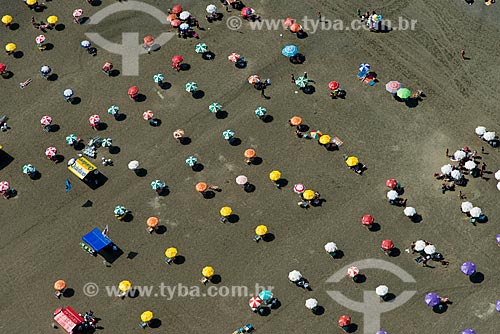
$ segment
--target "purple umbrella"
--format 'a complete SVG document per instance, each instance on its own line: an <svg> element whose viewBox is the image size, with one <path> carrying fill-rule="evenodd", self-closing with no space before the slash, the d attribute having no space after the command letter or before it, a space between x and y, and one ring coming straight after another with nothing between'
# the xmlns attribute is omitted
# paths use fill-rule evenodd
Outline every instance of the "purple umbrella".
<svg viewBox="0 0 500 334"><path fill-rule="evenodd" d="M496 236L496 240L499 245L500 245L500 234L499 234Z"/></svg>
<svg viewBox="0 0 500 334"><path fill-rule="evenodd" d="M470 262L466 262L461 265L461 271L465 274L469 276L475 273L476 271L476 267L474 263Z"/></svg>
<svg viewBox="0 0 500 334"><path fill-rule="evenodd" d="M437 293L431 292L427 294L426 295L424 299L427 305L432 307L436 306L440 304L440 298Z"/></svg>
<svg viewBox="0 0 500 334"><path fill-rule="evenodd" d="M375 333L377 334L389 334L389 333L383 330L380 330Z"/></svg>
<svg viewBox="0 0 500 334"><path fill-rule="evenodd" d="M496 309L499 313L500 311L500 300L497 300L496 303Z"/></svg>
<svg viewBox="0 0 500 334"><path fill-rule="evenodd" d="M475 333L477 332L472 329L467 329L463 330L460 334L477 334Z"/></svg>

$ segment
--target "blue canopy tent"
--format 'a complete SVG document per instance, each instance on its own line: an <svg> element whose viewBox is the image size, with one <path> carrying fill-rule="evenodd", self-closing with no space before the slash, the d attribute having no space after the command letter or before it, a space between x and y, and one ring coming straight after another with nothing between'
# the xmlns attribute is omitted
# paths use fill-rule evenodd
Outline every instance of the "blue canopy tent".
<svg viewBox="0 0 500 334"><path fill-rule="evenodd" d="M104 248L112 243L111 239L110 239L101 232L98 228L94 228L92 231L82 237L82 240L96 252L98 252Z"/></svg>

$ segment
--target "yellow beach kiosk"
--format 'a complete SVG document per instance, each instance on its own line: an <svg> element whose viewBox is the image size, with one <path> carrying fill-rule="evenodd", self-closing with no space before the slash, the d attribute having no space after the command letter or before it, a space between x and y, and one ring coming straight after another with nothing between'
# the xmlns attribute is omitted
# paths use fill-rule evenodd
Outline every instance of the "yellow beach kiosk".
<svg viewBox="0 0 500 334"><path fill-rule="evenodd" d="M96 166L84 157L80 157L76 159L75 158L68 160L68 169L75 175L82 180L93 189L97 188L106 182L107 178L102 174L99 171Z"/></svg>

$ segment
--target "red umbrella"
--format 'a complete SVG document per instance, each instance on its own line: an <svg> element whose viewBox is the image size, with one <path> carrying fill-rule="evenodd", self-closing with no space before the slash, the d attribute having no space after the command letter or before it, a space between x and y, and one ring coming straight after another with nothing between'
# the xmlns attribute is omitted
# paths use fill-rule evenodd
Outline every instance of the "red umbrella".
<svg viewBox="0 0 500 334"><path fill-rule="evenodd" d="M171 61L174 63L181 63L183 61L183 57L179 55L177 55L173 57Z"/></svg>
<svg viewBox="0 0 500 334"><path fill-rule="evenodd" d="M253 15L251 14L255 11L252 8L248 7L244 7L241 11L241 15L244 17L246 17L250 15Z"/></svg>
<svg viewBox="0 0 500 334"><path fill-rule="evenodd" d="M48 147L45 152L45 155L50 159L54 157L57 153L57 149L54 147Z"/></svg>
<svg viewBox="0 0 500 334"><path fill-rule="evenodd" d="M154 116L153 112L150 110L145 111L142 115L142 118L145 120L151 120Z"/></svg>
<svg viewBox="0 0 500 334"><path fill-rule="evenodd" d="M174 14L178 14L182 12L183 10L182 6L180 5L176 5L172 8L171 12Z"/></svg>
<svg viewBox="0 0 500 334"><path fill-rule="evenodd" d="M249 306L252 308L257 308L261 305L262 301L258 296L253 296L249 301Z"/></svg>
<svg viewBox="0 0 500 334"><path fill-rule="evenodd" d="M283 23L283 24L285 27L289 27L296 22L295 21L295 20L291 18L286 18Z"/></svg>
<svg viewBox="0 0 500 334"><path fill-rule="evenodd" d="M182 22L178 19L174 19L176 20L171 21L171 26L177 28L175 27L179 27L181 23Z"/></svg>
<svg viewBox="0 0 500 334"><path fill-rule="evenodd" d="M2 63L0 63L0 72L2 72L6 70L6 65Z"/></svg>
<svg viewBox="0 0 500 334"><path fill-rule="evenodd" d="M391 189L392 189L396 188L397 184L397 180L395 179L389 179L387 180L386 181L386 186Z"/></svg>
<svg viewBox="0 0 500 334"><path fill-rule="evenodd" d="M381 248L386 251L387 251L393 248L394 246L393 242L391 240L387 239L382 241Z"/></svg>
<svg viewBox="0 0 500 334"><path fill-rule="evenodd" d="M137 86L133 86L128 89L128 93L126 93L130 96L135 96L138 92L139 90Z"/></svg>
<svg viewBox="0 0 500 334"><path fill-rule="evenodd" d="M351 321L351 320L350 316L346 315L342 315L338 320L338 324L340 327L344 327L350 325Z"/></svg>
<svg viewBox="0 0 500 334"><path fill-rule="evenodd" d="M368 226L373 224L374 220L373 216L372 216L368 214L362 217L362 224L366 226L368 225Z"/></svg>
<svg viewBox="0 0 500 334"><path fill-rule="evenodd" d="M100 116L98 115L93 115L89 117L89 123L93 126L94 126L100 122Z"/></svg>
<svg viewBox="0 0 500 334"><path fill-rule="evenodd" d="M335 81L331 81L328 85L329 90L337 90L339 87L339 83Z"/></svg>
<svg viewBox="0 0 500 334"><path fill-rule="evenodd" d="M113 64L110 62L105 62L102 68L102 70L107 71L109 71L113 69Z"/></svg>
<svg viewBox="0 0 500 334"><path fill-rule="evenodd" d="M296 23L295 23L290 26L290 30L292 33L296 33L302 29L302 26Z"/></svg>
<svg viewBox="0 0 500 334"><path fill-rule="evenodd" d="M228 60L234 63L238 61L241 57L239 54L235 53L231 53L228 57Z"/></svg>
<svg viewBox="0 0 500 334"><path fill-rule="evenodd" d="M149 35L149 36L144 37L143 41L145 46L150 46L154 44L154 37Z"/></svg>

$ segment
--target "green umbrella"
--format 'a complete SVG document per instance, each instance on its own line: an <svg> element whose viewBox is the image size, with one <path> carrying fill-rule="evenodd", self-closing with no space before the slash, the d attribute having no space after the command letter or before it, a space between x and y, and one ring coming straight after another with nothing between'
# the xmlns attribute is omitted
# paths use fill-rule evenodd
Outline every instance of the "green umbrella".
<svg viewBox="0 0 500 334"><path fill-rule="evenodd" d="M216 113L222 110L222 105L218 104L220 103L215 102L211 104L210 103L209 110L212 113Z"/></svg>
<svg viewBox="0 0 500 334"><path fill-rule="evenodd" d="M25 174L33 174L36 170L34 166L30 164L27 164L22 167L22 172Z"/></svg>
<svg viewBox="0 0 500 334"><path fill-rule="evenodd" d="M255 115L258 117L262 117L266 115L267 111L267 109L263 107L258 107L255 111Z"/></svg>
<svg viewBox="0 0 500 334"><path fill-rule="evenodd" d="M198 88L197 84L194 82L188 82L185 86L185 90L188 92L195 92Z"/></svg>
<svg viewBox="0 0 500 334"><path fill-rule="evenodd" d="M70 145L74 145L72 144L76 143L77 139L78 139L76 135L75 134L71 134L66 137L66 143Z"/></svg>
<svg viewBox="0 0 500 334"><path fill-rule="evenodd" d="M262 301L267 302L273 298L273 295L271 291L268 290L264 290L259 293L259 297Z"/></svg>
<svg viewBox="0 0 500 334"><path fill-rule="evenodd" d="M119 110L119 107L117 105L113 105L108 108L108 113L112 115L114 115L118 114Z"/></svg>
<svg viewBox="0 0 500 334"><path fill-rule="evenodd" d="M397 96L402 99L406 99L410 97L411 95L411 93L409 89L405 88L400 88L397 92Z"/></svg>
<svg viewBox="0 0 500 334"><path fill-rule="evenodd" d="M208 46L204 43L200 43L195 46L195 51L199 54L200 54L204 53L208 51Z"/></svg>
<svg viewBox="0 0 500 334"><path fill-rule="evenodd" d="M305 77L297 77L295 81L296 85L300 88L303 88L307 86L308 84L308 79Z"/></svg>
<svg viewBox="0 0 500 334"><path fill-rule="evenodd" d="M192 167L194 167L197 163L197 158L194 156L189 156L186 160L185 162L187 166Z"/></svg>
<svg viewBox="0 0 500 334"><path fill-rule="evenodd" d="M127 213L127 209L123 206L116 206L114 209L114 214L117 216L121 216Z"/></svg>
<svg viewBox="0 0 500 334"><path fill-rule="evenodd" d="M151 188L155 190L158 189L164 188L166 184L160 180L155 180L151 182Z"/></svg>
<svg viewBox="0 0 500 334"><path fill-rule="evenodd" d="M104 147L111 147L112 145L112 139L110 138L104 138L106 139L102 139L101 145Z"/></svg>
<svg viewBox="0 0 500 334"><path fill-rule="evenodd" d="M227 140L231 139L234 136L235 132L229 129L227 130L226 130L222 133L222 137L226 140Z"/></svg>

